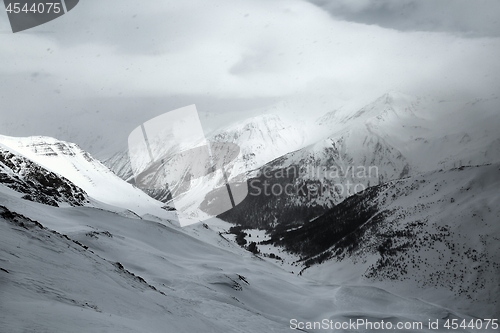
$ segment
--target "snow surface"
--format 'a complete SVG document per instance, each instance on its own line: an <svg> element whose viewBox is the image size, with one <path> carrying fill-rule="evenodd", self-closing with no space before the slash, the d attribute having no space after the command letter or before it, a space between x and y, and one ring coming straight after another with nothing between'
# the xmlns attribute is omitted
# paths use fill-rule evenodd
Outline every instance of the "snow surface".
<svg viewBox="0 0 500 333"><path fill-rule="evenodd" d="M0 219L0 325L5 332L264 332L289 332L289 321L293 318L303 321L318 321L325 318L337 321L345 321L354 318L391 321L424 321L439 318L470 318L413 298L403 298L375 287L354 287L346 285L322 285L287 272L243 250L221 238L216 231L201 225L184 229L172 226L169 222L125 217L109 211L88 207L56 208L21 200L0 184L0 205L39 222L49 229L41 229L18 217L16 223L4 217ZM65 234L68 238L52 233L50 229ZM72 241L81 242L88 250ZM22 221L27 229L19 225Z"/></svg>

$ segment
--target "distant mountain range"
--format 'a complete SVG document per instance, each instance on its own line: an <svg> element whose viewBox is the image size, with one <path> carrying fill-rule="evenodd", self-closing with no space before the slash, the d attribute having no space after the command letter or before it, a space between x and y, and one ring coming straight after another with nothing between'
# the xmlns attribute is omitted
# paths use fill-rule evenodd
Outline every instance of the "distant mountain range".
<svg viewBox="0 0 500 333"><path fill-rule="evenodd" d="M220 216L224 219L251 227L267 228L271 224L273 229L277 224L297 225L317 216L341 202L356 191L404 177L431 171L469 165L479 165L500 161L500 136L496 130L499 120L491 106L491 101L480 101L464 105L426 100L407 96L399 93L388 93L352 115L340 110L333 111L317 120L317 132L331 132L324 139L300 149L286 154L248 173L249 184L255 184L253 193L245 201L234 209ZM274 185L277 193L287 187L298 192L291 195L265 195L262 191L266 180L270 191Z"/></svg>

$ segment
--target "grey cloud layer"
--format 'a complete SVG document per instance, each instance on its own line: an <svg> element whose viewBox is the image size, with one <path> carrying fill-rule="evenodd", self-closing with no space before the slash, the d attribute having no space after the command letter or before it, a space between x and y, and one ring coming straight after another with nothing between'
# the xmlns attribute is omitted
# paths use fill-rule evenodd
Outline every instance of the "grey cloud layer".
<svg viewBox="0 0 500 333"><path fill-rule="evenodd" d="M500 39L481 32L492 30L488 15L480 22L481 11L474 11L469 4L458 0L453 2L456 6L447 22L439 20L445 2L438 2L440 8L434 13L428 2L401 1L401 5L394 2L343 1L329 2L328 11L339 10L352 16L352 22L341 20L325 11L326 7L299 0L191 0L179 1L85 0L68 14L47 24L22 33L11 34L4 11L0 16L0 133L12 134L13 129L24 129L22 133L53 134L49 129L64 126L78 128L77 115L115 114L123 108L131 118L136 108L137 125L146 119L138 119L147 113L141 108L155 108L148 116L180 107L179 100L186 104L203 103L208 108L215 103L218 111L230 112L236 103L225 104L220 101L242 100L249 108L300 94L314 100L318 96L334 96L346 99L369 99L391 90L399 90L410 94L461 95L468 94L472 96L495 94L500 83ZM426 13L442 26L434 29L386 29L380 26L396 24L393 18L403 5L414 8L407 24L417 26ZM458 32L461 25L467 29L472 26L476 34L440 33L447 26ZM356 23L373 23L374 19L384 23L379 26ZM498 6L491 4L491 14ZM100 105L103 100L112 102Z"/></svg>
<svg viewBox="0 0 500 333"><path fill-rule="evenodd" d="M500 21L497 16L500 11L500 2L496 0L378 0L371 1L366 0L308 0L331 13L334 17L356 22L368 24L374 24L393 29L405 31L424 31L449 32L471 37L494 36L500 36Z"/></svg>

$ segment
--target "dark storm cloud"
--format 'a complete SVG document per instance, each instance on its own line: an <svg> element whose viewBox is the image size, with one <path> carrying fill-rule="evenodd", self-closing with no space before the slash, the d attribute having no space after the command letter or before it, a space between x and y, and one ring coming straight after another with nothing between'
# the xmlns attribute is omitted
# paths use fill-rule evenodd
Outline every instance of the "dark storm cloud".
<svg viewBox="0 0 500 333"><path fill-rule="evenodd" d="M500 1L495 0L372 0L308 0L324 9L337 18L360 23L377 25L388 28L404 31L425 31L448 32L470 37L500 36L500 20L497 16L500 12Z"/></svg>

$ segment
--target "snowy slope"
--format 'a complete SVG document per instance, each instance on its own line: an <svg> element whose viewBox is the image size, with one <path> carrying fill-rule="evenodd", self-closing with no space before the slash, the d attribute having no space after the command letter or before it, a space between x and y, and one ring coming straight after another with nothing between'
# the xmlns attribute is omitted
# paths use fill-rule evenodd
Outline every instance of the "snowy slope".
<svg viewBox="0 0 500 333"><path fill-rule="evenodd" d="M252 118L230 126L221 130L216 134L211 137L213 141L220 142L228 142L236 144L241 148L241 157L231 174L236 175L254 169L261 166L286 153L302 148L308 141L308 134L296 124L292 124L283 120L277 115L270 114Z"/></svg>
<svg viewBox="0 0 500 333"><path fill-rule="evenodd" d="M380 137L393 147L401 152L409 162L413 171L423 172L466 165L475 165L493 162L500 160L500 135L496 129L500 126L497 104L498 97L494 96L489 99L441 101L430 98L411 96L397 92L389 92L352 114L342 109L333 111L317 119L317 125L324 131L326 127L331 135L335 136L347 129L357 128L364 126L375 135Z"/></svg>
<svg viewBox="0 0 500 333"><path fill-rule="evenodd" d="M2 244L0 262L2 269L0 277L1 284L0 321L3 332L154 332L170 332L189 331L194 332L200 329L210 332L219 332L223 327L217 325L192 308L191 302L163 294L140 278L128 272L119 264L106 260L65 236L53 232L30 220L11 212L0 206L1 240Z"/></svg>
<svg viewBox="0 0 500 333"><path fill-rule="evenodd" d="M400 297L378 288L322 285L286 272L227 242L208 227L200 226L181 229L170 226L168 221L137 220L121 216L114 213L90 207L56 208L18 199L0 187L0 326L10 332L206 332L287 332L292 318L302 321L365 319L372 321L423 321L441 318L471 318L415 299ZM199 239L220 239L221 244L211 245Z"/></svg>
<svg viewBox="0 0 500 333"><path fill-rule="evenodd" d="M105 208L111 206L118 211L123 212L129 211L140 216L147 213L173 219L173 214L162 209L163 204L153 199L140 190L125 182L92 156L74 144L47 137L36 137L20 138L0 136L0 143L9 149L13 153L23 157L48 170L67 179L72 183L86 192L91 199L94 206Z"/></svg>
<svg viewBox="0 0 500 333"><path fill-rule="evenodd" d="M459 310L482 316L498 316L500 312L500 280L500 229L498 223L500 215L498 187L500 183L500 163L490 165L463 167L445 171L437 171L390 182L370 189L364 195L351 197L324 215L302 228L288 232L275 234L274 238L277 243L302 256L306 268L303 274L326 283L344 282L377 285L409 295L417 293L426 300L452 306Z"/></svg>
<svg viewBox="0 0 500 333"><path fill-rule="evenodd" d="M423 172L441 169L447 169L464 165L476 165L495 162L500 160L500 134L497 129L500 123L499 111L496 106L498 98L476 100L464 102L458 101L438 101L430 99L413 97L393 93L385 95L375 102L371 107L378 107L378 115L369 117L365 122L367 127L402 152L409 161L415 171Z"/></svg>
<svg viewBox="0 0 500 333"><path fill-rule="evenodd" d="M115 153L107 159L103 161L103 164L107 166L112 171L122 179L128 182L133 183L134 179L134 175L131 166L128 151L120 151Z"/></svg>
<svg viewBox="0 0 500 333"><path fill-rule="evenodd" d="M77 187L67 179L56 174L46 169L24 157L13 153L3 145L0 145L0 183L16 191L21 194L23 199L42 203L54 206L65 205L80 206L88 204L88 196L82 189Z"/></svg>

